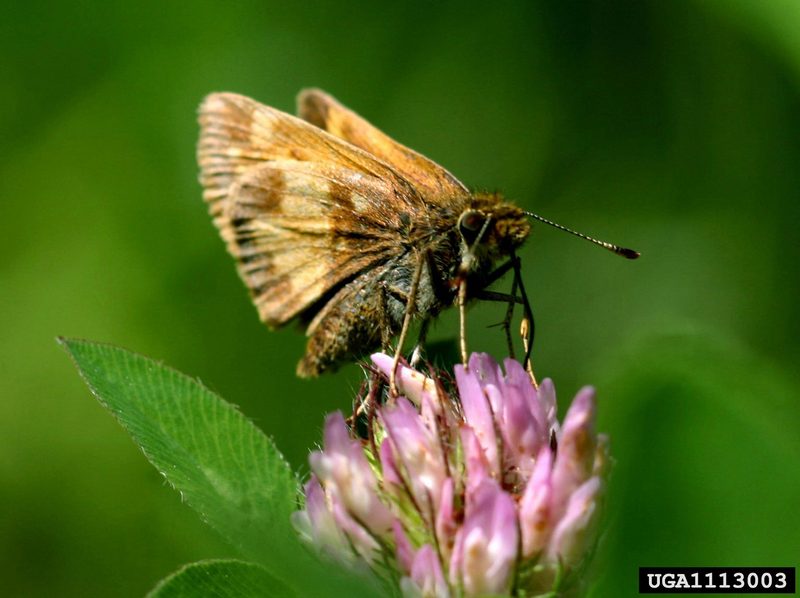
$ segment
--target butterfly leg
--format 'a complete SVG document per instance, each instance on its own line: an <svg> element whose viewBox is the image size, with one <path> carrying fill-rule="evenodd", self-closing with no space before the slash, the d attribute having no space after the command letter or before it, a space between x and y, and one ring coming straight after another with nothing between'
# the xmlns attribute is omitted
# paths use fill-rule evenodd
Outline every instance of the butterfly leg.
<svg viewBox="0 0 800 598"><path fill-rule="evenodd" d="M425 316L421 324L417 342L415 347L412 353L411 358L409 363L412 368L416 368L420 361L424 350L424 345L427 335L431 319L427 316Z"/></svg>
<svg viewBox="0 0 800 598"><path fill-rule="evenodd" d="M513 319L513 315L516 304L517 286L518 286L516 277L514 277L510 294L515 300L508 302L506 313L503 323L503 328L506 336L507 344L509 351L509 356L513 359L515 359L515 354L514 350L510 324Z"/></svg>
<svg viewBox="0 0 800 598"><path fill-rule="evenodd" d="M507 273L516 267L519 267L520 261L518 257L514 256L490 272L483 283L482 288L488 287L501 278Z"/></svg>
<svg viewBox="0 0 800 598"><path fill-rule="evenodd" d="M511 324L515 307L518 304L523 304L523 300L516 296L516 283L513 284L511 293L505 293L490 291L480 291L472 297L478 300L506 303L507 307L506 313L504 319L500 322L489 327L498 326L502 328L506 337L510 357L515 358L513 338L511 331Z"/></svg>
<svg viewBox="0 0 800 598"><path fill-rule="evenodd" d="M382 320L379 325L381 341L381 350L385 352L391 351L392 331L389 318L385 315L389 313L389 298L391 291L383 284L380 285L379 304L378 314L383 314Z"/></svg>
<svg viewBox="0 0 800 598"><path fill-rule="evenodd" d="M514 273L514 278L519 289L522 301L524 311L524 315L520 329L520 333L523 339L523 344L525 351L525 355L524 364L534 386L538 389L538 384L533 369L531 357L532 347L535 334L535 323L532 310L524 285L521 272L520 261L518 257L512 252L512 257Z"/></svg>
<svg viewBox="0 0 800 598"><path fill-rule="evenodd" d="M458 302L460 326L459 332L460 334L460 348L462 363L467 368L468 361L466 335L466 311L467 289L467 281L465 276L459 283Z"/></svg>
<svg viewBox="0 0 800 598"><path fill-rule="evenodd" d="M390 379L390 396L397 396L398 392L396 384L396 374L403 346L410 327L413 314L416 308L416 300L425 260L417 252L416 257L416 262L412 278L410 290L407 297L405 312L401 329L396 348Z"/></svg>
<svg viewBox="0 0 800 598"><path fill-rule="evenodd" d="M482 291L477 294L476 298L480 299L506 302L508 305L504 320L499 324L503 329L505 334L510 357L515 358L515 354L510 326L513 319L513 313L517 303L523 303L517 297L518 278L515 274L512 284L511 292L507 295L505 294L493 293L490 291ZM484 285L484 288L489 286L498 280L509 271L519 266L519 258L514 256L490 273Z"/></svg>

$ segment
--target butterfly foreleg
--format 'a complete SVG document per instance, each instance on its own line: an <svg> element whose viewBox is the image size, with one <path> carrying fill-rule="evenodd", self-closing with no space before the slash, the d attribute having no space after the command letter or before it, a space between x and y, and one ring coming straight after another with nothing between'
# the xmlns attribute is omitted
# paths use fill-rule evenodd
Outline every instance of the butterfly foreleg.
<svg viewBox="0 0 800 598"><path fill-rule="evenodd" d="M483 288L490 286L495 282L501 278L508 272L513 269L518 269L520 265L520 259L516 256L514 256L496 268L489 273L483 283Z"/></svg>
<svg viewBox="0 0 800 598"><path fill-rule="evenodd" d="M476 292L471 298L493 301L506 302L508 306L504 320L500 324L505 333L510 356L514 357L513 343L511 328L515 306L519 303L523 308L523 318L520 329L525 353L523 362L536 386L536 381L533 372L531 354L535 331L535 323L532 309L526 292L521 274L521 261L512 251L511 258L490 273L483 282L483 290ZM489 286L506 274L509 270L513 271L512 289L509 294L485 290Z"/></svg>
<svg viewBox="0 0 800 598"><path fill-rule="evenodd" d="M475 294L474 298L480 300L506 303L507 307L504 319L498 323L491 326L500 326L503 330L506 338L509 355L513 360L515 356L513 337L511 331L511 323L513 319L514 310L517 304L523 304L523 300L516 296L517 288L516 278L512 283L512 288L509 294L491 291L481 291Z"/></svg>

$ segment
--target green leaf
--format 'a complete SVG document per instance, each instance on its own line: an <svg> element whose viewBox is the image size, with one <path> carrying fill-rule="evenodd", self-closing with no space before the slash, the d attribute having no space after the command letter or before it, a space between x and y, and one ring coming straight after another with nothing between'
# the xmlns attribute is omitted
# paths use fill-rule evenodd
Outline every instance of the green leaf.
<svg viewBox="0 0 800 598"><path fill-rule="evenodd" d="M59 339L74 360L82 376L95 396L117 419L141 448L148 459L201 517L249 558L266 566L269 572L288 586L298 589L301 595L337 595L345 586L350 595L373 595L373 591L363 578L317 559L302 546L290 522L290 514L297 509L298 481L272 441L235 408L197 381L148 358L113 346L74 339Z"/></svg>
<svg viewBox="0 0 800 598"><path fill-rule="evenodd" d="M116 347L63 338L62 343L75 361L84 379L100 402L113 413L141 448L148 459L203 518L246 555L256 560L280 559L280 546L295 539L289 521L294 505L298 484L292 471L272 442L236 409L196 381L154 361Z"/></svg>
<svg viewBox="0 0 800 598"><path fill-rule="evenodd" d="M189 598L211 596L218 598L257 598L273 596L289 597L297 595L260 565L234 560L208 560L187 565L163 580L148 594L148 598Z"/></svg>

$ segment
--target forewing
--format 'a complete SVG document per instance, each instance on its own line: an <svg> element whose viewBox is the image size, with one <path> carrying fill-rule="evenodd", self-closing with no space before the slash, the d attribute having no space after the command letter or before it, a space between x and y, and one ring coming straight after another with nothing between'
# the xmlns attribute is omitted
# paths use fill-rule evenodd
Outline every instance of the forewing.
<svg viewBox="0 0 800 598"><path fill-rule="evenodd" d="M391 168L362 151L294 117L235 94L211 94L200 107L201 136L197 151L205 199L231 254L237 259L239 272L251 292L262 319L272 327L284 324L376 262L384 261L401 250L399 236L407 213L425 208L415 190Z"/></svg>
<svg viewBox="0 0 800 598"><path fill-rule="evenodd" d="M384 180L393 187L399 200L416 204L421 201L412 187L394 170L366 152L328 134L300 119L241 95L230 93L214 93L205 98L199 109L200 137L198 145L198 161L201 168L200 178L211 213L215 216L219 214L233 184L241 174L265 161L282 159L338 165L360 173Z"/></svg>
<svg viewBox="0 0 800 598"><path fill-rule="evenodd" d="M318 89L308 89L301 92L298 97L298 114L305 120L337 137L345 140L379 158L390 165L414 186L430 203L448 203L469 197L469 190L449 172L429 159L395 141L352 111L342 105L333 97Z"/></svg>

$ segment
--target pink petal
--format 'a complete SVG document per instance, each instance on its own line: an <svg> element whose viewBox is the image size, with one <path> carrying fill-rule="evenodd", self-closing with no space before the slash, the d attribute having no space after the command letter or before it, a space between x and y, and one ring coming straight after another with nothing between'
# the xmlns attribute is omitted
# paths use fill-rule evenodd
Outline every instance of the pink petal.
<svg viewBox="0 0 800 598"><path fill-rule="evenodd" d="M502 371L498 363L487 353L474 353L470 355L468 363L470 371L476 375L482 386L491 385L499 387L503 379Z"/></svg>
<svg viewBox="0 0 800 598"><path fill-rule="evenodd" d="M467 497L472 495L476 488L480 486L484 480L491 478L488 462L484 451L475 433L472 428L466 426L461 429L461 440L466 477L463 483Z"/></svg>
<svg viewBox="0 0 800 598"><path fill-rule="evenodd" d="M520 525L522 536L523 556L527 558L537 555L546 546L555 523L551 518L551 507L552 489L550 477L553 458L549 447L543 447L539 454L532 474L520 502Z"/></svg>
<svg viewBox="0 0 800 598"><path fill-rule="evenodd" d="M597 501L602 490L601 480L596 477L592 477L577 489L570 498L565 514L555 529L549 550L551 558L556 559L567 565L577 565L588 552L591 547L592 533L598 507Z"/></svg>
<svg viewBox="0 0 800 598"><path fill-rule="evenodd" d="M455 584L461 583L468 597L484 594L497 594L506 592L510 583L512 569L516 561L518 536L516 510L512 497L500 489L499 485L493 480L487 479L474 493L472 503L467 505L466 516L462 529L457 533L450 569L451 582Z"/></svg>
<svg viewBox="0 0 800 598"><path fill-rule="evenodd" d="M394 447L394 456L406 473L405 478L411 487L416 503L430 521L438 508L442 484L448 475L439 441L425 425L420 415L411 403L403 397L399 397L394 406L381 408L380 416L384 423L388 436Z"/></svg>
<svg viewBox="0 0 800 598"><path fill-rule="evenodd" d="M436 517L435 525L437 538L442 551L448 555L452 547L453 540L457 530L457 523L455 519L454 506L454 484L453 479L448 477L444 482L442 488L439 508Z"/></svg>
<svg viewBox="0 0 800 598"><path fill-rule="evenodd" d="M379 455L383 477L384 485L388 490L390 486L402 487L403 483L397 465L393 446L391 440L387 437L382 442L379 449Z"/></svg>
<svg viewBox="0 0 800 598"><path fill-rule="evenodd" d="M332 497L332 511L334 519L338 527L348 537L349 542L358 554L370 564L376 558L379 550L379 546L373 537L357 522L353 519L341 503L336 497Z"/></svg>
<svg viewBox="0 0 800 598"><path fill-rule="evenodd" d="M305 509L293 514L292 522L300 529L301 533L308 534L310 541L316 546L327 550L335 556L346 556L350 551L346 538L338 527L328 506L324 491L316 477L312 475L304 487L305 501Z"/></svg>
<svg viewBox="0 0 800 598"><path fill-rule="evenodd" d="M557 432L559 427L557 416L557 401L555 388L551 378L544 378L540 384L538 390L538 401L544 410L545 416L546 427Z"/></svg>
<svg viewBox="0 0 800 598"><path fill-rule="evenodd" d="M596 449L596 436L594 431L595 409L595 390L590 387L584 387L576 396L567 413L558 446L557 456L553 471L554 504L557 510L556 516L561 515L571 494L591 475Z"/></svg>
<svg viewBox="0 0 800 598"><path fill-rule="evenodd" d="M504 446L507 447L510 459L523 475L529 474L537 454L542 446L548 443L547 435L538 421L521 389L507 384L504 389L505 393L503 404L501 431L504 439ZM529 380L527 385L531 386Z"/></svg>
<svg viewBox="0 0 800 598"><path fill-rule="evenodd" d="M542 392L542 386L538 390L533 384L529 374L519 362L513 359L508 358L503 361L506 369L506 386L514 389L522 395L524 404L526 405L537 424L541 436L549 441L551 423L549 419L551 410L554 421L556 416L554 402L554 393L551 398ZM548 384L542 383L546 391L548 387L552 390L552 382L545 378Z"/></svg>
<svg viewBox="0 0 800 598"><path fill-rule="evenodd" d="M611 467L610 458L609 437L604 434L599 434L597 437L597 445L592 470L592 475L602 478L606 478Z"/></svg>
<svg viewBox="0 0 800 598"><path fill-rule="evenodd" d="M431 545L425 544L420 548L415 557L411 573L411 578L421 593L422 597L444 598L448 598L450 594L441 567L437 554Z"/></svg>
<svg viewBox="0 0 800 598"><path fill-rule="evenodd" d="M492 475L499 477L500 469L494 418L487 398L475 372L471 369L467 371L462 365L456 365L454 370L465 419L467 423L475 433L486 456Z"/></svg>
<svg viewBox="0 0 800 598"><path fill-rule="evenodd" d="M398 392L418 406L422 405L424 396L430 398L434 406L439 405L438 394L434 381L420 372L402 364L398 364L396 381ZM390 378L394 358L383 353L376 353L371 356L372 363L386 376Z"/></svg>
<svg viewBox="0 0 800 598"><path fill-rule="evenodd" d="M326 419L324 434L324 451L314 451L309 457L310 466L331 498L336 498L345 510L368 527L371 532L377 535L384 535L390 531L392 516L389 510L381 501L377 493L377 480L365 456L360 443L350 438L348 429L341 413L336 412L329 415Z"/></svg>

